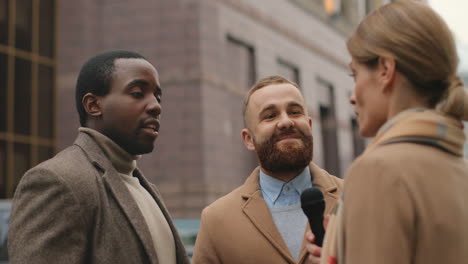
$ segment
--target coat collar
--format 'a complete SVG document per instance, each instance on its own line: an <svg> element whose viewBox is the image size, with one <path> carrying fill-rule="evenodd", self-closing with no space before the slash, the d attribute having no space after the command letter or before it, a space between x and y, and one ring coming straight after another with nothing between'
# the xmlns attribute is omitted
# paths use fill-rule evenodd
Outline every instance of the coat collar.
<svg viewBox="0 0 468 264"><path fill-rule="evenodd" d="M463 123L459 120L436 111L422 108L410 109L401 112L384 124L379 130L376 136L369 146L365 150L366 153L380 145L401 142L410 142L424 144L439 148L460 157L464 155L464 143L466 138L463 128Z"/></svg>
<svg viewBox="0 0 468 264"><path fill-rule="evenodd" d="M148 255L151 262L157 264L157 254L146 222L139 208L125 184L122 180L113 166L110 160L106 157L104 153L92 138L88 135L86 133L80 132L74 144L81 148L85 153L91 162L101 174L103 181L109 188L113 196L121 207L127 218L135 230L142 243L145 250ZM155 194L148 186L144 186L155 199L161 207L161 203ZM136 169L134 175L139 178L140 182L146 182L142 176L138 169ZM160 208L164 212L163 207Z"/></svg>
<svg viewBox="0 0 468 264"><path fill-rule="evenodd" d="M277 228L273 220L270 212L262 196L259 183L259 167L257 167L248 178L240 190L241 195L245 202L242 207L244 213L258 230L280 253L289 263L297 263L292 257L287 246ZM338 199L337 191L339 187L337 184L327 172L311 162L309 166L311 174L313 185L322 191L327 206L325 214L328 214ZM302 247L298 263L302 263L307 255L304 240ZM307 225L306 230L310 230L310 226Z"/></svg>

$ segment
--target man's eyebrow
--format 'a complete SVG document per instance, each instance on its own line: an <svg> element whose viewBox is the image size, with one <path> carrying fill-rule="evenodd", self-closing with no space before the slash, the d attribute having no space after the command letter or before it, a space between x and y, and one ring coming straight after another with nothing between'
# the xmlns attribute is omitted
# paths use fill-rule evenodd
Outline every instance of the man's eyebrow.
<svg viewBox="0 0 468 264"><path fill-rule="evenodd" d="M294 102L289 102L288 105L288 107L301 107L299 108L304 109L304 106L302 104L292 101Z"/></svg>
<svg viewBox="0 0 468 264"><path fill-rule="evenodd" d="M271 104L269 105L268 105L261 110L258 115L261 116L264 112L275 109L276 107L275 105Z"/></svg>
<svg viewBox="0 0 468 264"><path fill-rule="evenodd" d="M131 81L125 86L129 87L136 86L149 86L149 82L148 82L145 80L140 79L136 79Z"/></svg>
<svg viewBox="0 0 468 264"><path fill-rule="evenodd" d="M148 81L141 79L136 79L131 81L127 84L127 88L129 88L135 86L141 86L146 87L150 86L150 83ZM156 90L155 92L161 95L162 95L162 91L161 87L157 84L156 88L154 89Z"/></svg>

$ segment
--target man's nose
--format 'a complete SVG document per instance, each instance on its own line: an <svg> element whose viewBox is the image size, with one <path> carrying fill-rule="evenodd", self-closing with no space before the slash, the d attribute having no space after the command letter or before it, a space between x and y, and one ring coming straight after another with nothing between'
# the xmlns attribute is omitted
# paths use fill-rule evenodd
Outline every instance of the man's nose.
<svg viewBox="0 0 468 264"><path fill-rule="evenodd" d="M154 95L152 99L146 106L146 109L147 113L155 117L159 116L161 113L162 108L161 105Z"/></svg>
<svg viewBox="0 0 468 264"><path fill-rule="evenodd" d="M349 99L351 104L354 105L356 104L356 99L354 91L353 92L350 97L350 99Z"/></svg>
<svg viewBox="0 0 468 264"><path fill-rule="evenodd" d="M286 114L282 114L278 123L278 128L281 129L287 129L294 126L294 122L290 117L290 116Z"/></svg>

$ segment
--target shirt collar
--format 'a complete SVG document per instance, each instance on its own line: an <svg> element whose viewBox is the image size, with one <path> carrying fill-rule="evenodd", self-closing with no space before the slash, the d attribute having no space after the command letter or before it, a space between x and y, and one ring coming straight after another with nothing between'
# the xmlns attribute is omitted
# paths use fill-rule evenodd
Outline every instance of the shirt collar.
<svg viewBox="0 0 468 264"><path fill-rule="evenodd" d="M299 195L306 189L312 187L311 175L308 165L299 175L289 182L285 182L270 176L266 174L261 170L259 170L259 180L260 188L265 195L274 203L275 203L282 191L285 185L289 185L293 187Z"/></svg>

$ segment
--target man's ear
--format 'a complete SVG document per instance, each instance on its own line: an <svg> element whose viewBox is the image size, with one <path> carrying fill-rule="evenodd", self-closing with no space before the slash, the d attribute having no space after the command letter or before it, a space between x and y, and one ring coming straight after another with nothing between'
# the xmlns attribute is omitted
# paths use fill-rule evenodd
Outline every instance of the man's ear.
<svg viewBox="0 0 468 264"><path fill-rule="evenodd" d="M101 116L102 113L100 101L100 97L97 96L91 93L88 93L83 96L82 103L84 108L88 115L95 117Z"/></svg>
<svg viewBox="0 0 468 264"><path fill-rule="evenodd" d="M253 142L253 136L249 130L250 129L245 128L243 130L242 128L241 135L242 139L247 149L251 151L255 151L255 146Z"/></svg>
<svg viewBox="0 0 468 264"><path fill-rule="evenodd" d="M394 58L388 57L379 57L379 78L382 84L383 91L387 91L393 87L393 83L395 79L396 69L396 62Z"/></svg>

